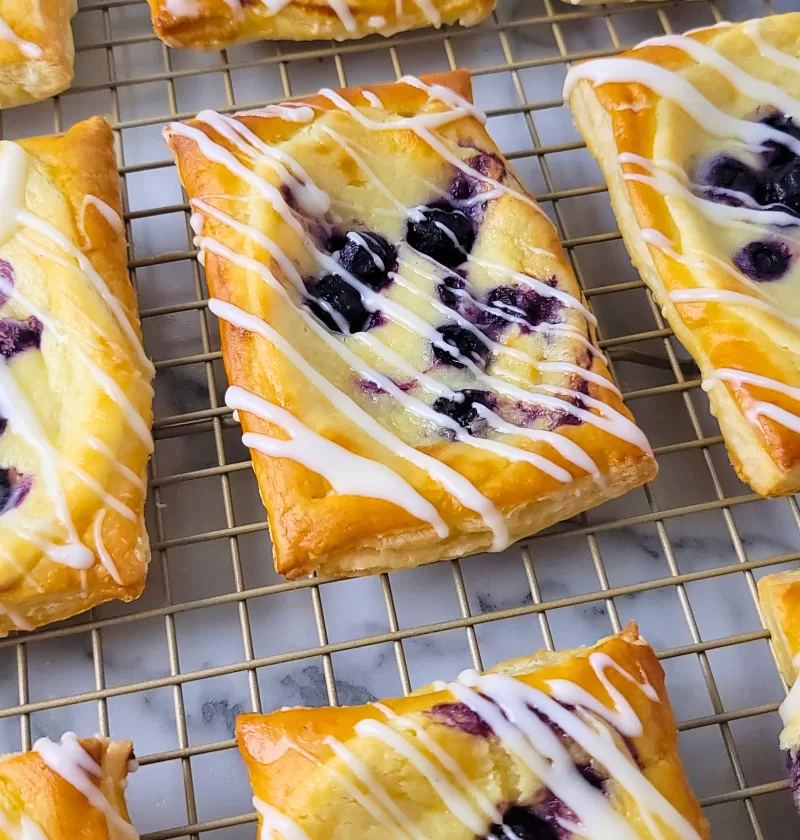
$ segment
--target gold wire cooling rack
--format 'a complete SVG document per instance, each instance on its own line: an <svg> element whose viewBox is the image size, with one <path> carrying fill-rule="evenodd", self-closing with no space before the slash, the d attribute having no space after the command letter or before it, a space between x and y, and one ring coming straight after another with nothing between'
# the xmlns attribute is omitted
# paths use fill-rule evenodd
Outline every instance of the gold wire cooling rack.
<svg viewBox="0 0 800 840"><path fill-rule="evenodd" d="M476 30L430 30L348 44L257 44L209 54L169 50L154 38L142 0L84 2L74 21L77 46L75 86L60 98L1 114L4 139L61 129L90 114L107 113L114 125L130 249L130 270L138 289L147 349L156 361L156 451L152 461L148 517L154 557L146 594L135 605L109 605L45 631L0 640L0 750L28 748L37 736L73 729L135 739L141 767L129 784L130 811L146 840L186 837L251 838L256 834L247 781L235 751L231 727L237 712L298 704L349 703L409 691L430 680L534 650L590 642L635 618L660 653L679 722L682 752L716 836L785 839L796 825L777 746L777 706L784 693L756 606L755 577L800 558L800 511L794 498L761 501L734 477L694 369L626 258L600 176L573 127L559 93L568 61L615 53L644 37L787 10L797 1L667 2L575 8L552 0L499 0L497 13ZM489 112L489 130L555 221L601 329L601 341L629 405L655 445L662 472L653 484L495 556L484 556L381 577L341 582L282 581L272 572L266 524L236 424L221 398L225 382L214 319L207 314L205 285L189 243L188 206L159 134L164 123L208 107L229 112L308 94L324 85L345 86L458 67L472 70L478 103Z"/></svg>

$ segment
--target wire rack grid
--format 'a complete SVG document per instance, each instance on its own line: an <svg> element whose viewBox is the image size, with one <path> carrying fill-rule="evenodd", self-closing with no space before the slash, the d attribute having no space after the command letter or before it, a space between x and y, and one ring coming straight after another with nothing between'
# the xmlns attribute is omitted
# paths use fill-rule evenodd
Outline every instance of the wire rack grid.
<svg viewBox="0 0 800 840"><path fill-rule="evenodd" d="M755 577L800 559L800 511L794 498L762 501L734 478L696 373L626 258L599 173L571 124L559 92L568 61L615 53L644 37L789 9L790 2L667 2L573 8L553 0L499 0L497 12L478 29L419 32L350 44L257 44L209 54L169 50L154 38L142 0L83 2L75 20L77 77L73 88L53 101L1 114L4 139L61 129L93 113L107 113L113 122L130 249L130 270L139 294L147 350L156 361L156 449L152 462L148 511L153 557L147 591L135 605L113 604L39 632L0 640L0 737L4 751L29 747L37 736L72 729L134 739L141 766L128 788L132 816L146 840L186 837L252 838L255 831L247 781L235 751L231 727L238 712L298 704L352 703L408 691L430 680L534 650L590 642L635 618L660 653L678 719L683 755L716 837L783 838L794 817L777 747L777 706L784 693L757 609ZM457 67L473 71L478 104L489 110L489 129L555 222L600 325L600 338L627 401L654 443L662 471L652 484L504 552L396 574L341 582L279 580L272 570L267 528L236 423L220 398L225 385L216 326L207 311L207 290L189 243L188 206L159 135L164 124L208 106L228 112L312 93L322 85L344 86Z"/></svg>

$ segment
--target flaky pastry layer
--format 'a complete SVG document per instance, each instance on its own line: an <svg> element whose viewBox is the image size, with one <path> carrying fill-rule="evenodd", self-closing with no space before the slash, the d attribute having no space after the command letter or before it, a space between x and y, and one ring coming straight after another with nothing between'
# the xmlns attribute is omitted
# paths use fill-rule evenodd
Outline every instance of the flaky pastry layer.
<svg viewBox="0 0 800 840"><path fill-rule="evenodd" d="M759 208L735 193L704 202L705 177L724 153L750 163L759 178L761 163L753 148L732 139L728 126L747 132L740 122L764 125L785 97L800 96L800 77L786 68L800 59L800 13L695 31L682 38L657 38L621 55L620 60L589 62L577 68L569 101L578 126L607 181L613 207L630 256L676 334L699 365L709 399L738 476L762 496L792 494L800 488L800 424L790 418L798 414L800 334L795 316L800 307L800 296L794 292L800 276L795 262L787 277L771 282L755 282L742 273L748 239L770 241L785 234L797 245L795 228L758 222L752 214L739 225L734 207ZM692 100L697 108L694 117L680 104Z"/></svg>
<svg viewBox="0 0 800 840"><path fill-rule="evenodd" d="M144 520L147 462L152 446L152 368L142 349L135 295L127 273L126 247L111 128L103 119L95 118L78 124L63 135L0 143L0 164L5 180L5 221L0 239L0 310L4 357L0 392L5 420L0 433L2 508L0 515L0 635L14 629L30 629L77 614L112 599L129 601L142 594L150 555Z"/></svg>
<svg viewBox="0 0 800 840"><path fill-rule="evenodd" d="M76 0L38 0L34 3L24 0L0 0L0 22L10 31L0 39L0 108L8 108L42 100L60 93L69 87L73 77L74 47L70 20L77 8Z"/></svg>
<svg viewBox="0 0 800 840"><path fill-rule="evenodd" d="M434 25L459 23L464 26L475 25L488 16L495 7L496 0L403 0L399 3L395 0L291 0L277 3L246 0L148 0L156 33L166 43L172 46L206 49L217 49L239 43L257 40L348 40L378 34L388 37L396 33Z"/></svg>
<svg viewBox="0 0 800 840"><path fill-rule="evenodd" d="M312 448L302 444L295 458L275 457L251 446L261 496L267 507L278 572L292 578L314 571L333 576L402 568L483 550L493 544L493 530L464 492L450 493L401 443L447 467L451 479L466 479L503 518L510 540L520 539L651 479L657 468L647 445L611 383L580 298L579 287L551 223L526 192L479 121L468 112L452 118L453 97L471 97L469 75L461 72L405 83L350 89L230 119L208 114L165 131L195 212L193 219L212 296L255 318L245 327L222 316L221 341L229 382L285 409L307 429L355 455L390 468L436 509L450 533L443 535L405 507L374 494L386 481L367 482L364 492L331 492L329 479L356 479L370 464L333 469L328 455L315 464L301 463ZM434 347L436 324L456 321L447 328L478 348L480 335L442 284L442 267L405 245L406 214L448 193L462 174L452 157L484 167L486 177L468 166L468 189L492 191L478 212L477 237L467 266L474 318L498 318L496 354L483 372L446 358L447 345ZM325 246L324 226L343 231L370 229L397 249L398 272L381 281L382 295L372 307L387 313L343 341L313 320L301 287L320 288L313 250ZM427 390L485 388L487 382L503 391L504 416L519 424L511 432L558 428L535 439L514 437L510 457L497 454L475 436L453 440L462 430L450 419L447 433L437 432ZM535 324L479 302L519 294L537 311ZM294 189L301 203L332 201L329 215L312 218L285 204L279 214L281 179L284 195ZM279 426L239 406L244 431L261 436L280 435ZM352 400L396 437L387 444L353 414ZM300 373L291 350L338 389L337 395ZM243 135L268 160L267 152L284 163L253 166ZM302 217L314 243L302 241L289 213ZM345 393L351 408L335 410L329 401ZM376 124L400 119L410 128L375 129ZM435 125L434 134L416 133L419 118ZM445 398L443 412L460 416L453 399ZM374 370L393 377L376 390ZM347 288L341 289L357 313L360 305ZM548 466L537 468L530 455L546 457ZM449 283L465 287L462 277L451 273ZM264 329L280 332L278 339L265 339ZM589 413L569 414L576 403ZM496 399L484 390L484 403ZM525 410L520 397L534 404Z"/></svg>
<svg viewBox="0 0 800 840"><path fill-rule="evenodd" d="M385 837L394 820L432 840L462 840L506 836L501 822L520 836L550 836L567 824L586 820L596 836L605 836L592 821L602 813L606 831L618 820L637 837L650 838L648 808L660 811L655 821L663 838L710 837L679 760L675 723L664 685L663 672L653 651L632 626L590 647L553 653L548 651L499 664L483 677L471 672L453 683L431 686L404 698L349 708L297 708L264 715L246 714L237 718L237 740L249 772L262 827L283 840L296 836L328 840L357 836L369 839ZM610 765L629 775L623 788ZM602 733L603 747L588 732ZM548 775L558 765L559 782ZM582 806L593 800L591 812Z"/></svg>

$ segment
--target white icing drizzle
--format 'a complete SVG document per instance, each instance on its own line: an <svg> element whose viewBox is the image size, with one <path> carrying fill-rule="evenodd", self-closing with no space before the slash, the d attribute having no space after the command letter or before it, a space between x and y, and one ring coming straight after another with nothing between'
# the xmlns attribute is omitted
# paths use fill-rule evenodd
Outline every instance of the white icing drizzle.
<svg viewBox="0 0 800 840"><path fill-rule="evenodd" d="M757 101L769 102L794 118L800 118L800 101L790 95L780 87L763 81L751 75L722 55L716 50L692 38L678 35L667 35L649 39L643 42L639 47L663 46L677 49L685 53L696 62L708 65L727 78L730 83L746 96Z"/></svg>
<svg viewBox="0 0 800 840"><path fill-rule="evenodd" d="M113 451L101 440L90 434L86 439L89 446L107 457L112 463L113 468L119 472L129 481L140 490L144 491L146 487L145 482L132 470L124 464L117 460Z"/></svg>
<svg viewBox="0 0 800 840"><path fill-rule="evenodd" d="M376 94L371 91L365 89L361 91L362 95L367 102L372 106L379 109L383 109L383 103Z"/></svg>
<svg viewBox="0 0 800 840"><path fill-rule="evenodd" d="M101 199L91 194L86 194L79 209L77 223L78 228L87 246L91 246L91 241L85 229L85 216L88 206L93 206L100 214L114 231L121 236L124 232L124 224L122 219L118 213L109 205Z"/></svg>
<svg viewBox="0 0 800 840"><path fill-rule="evenodd" d="M738 386L746 384L785 394L793 400L800 402L800 389L761 375L745 371L727 368L722 368L714 370L713 379L708 381L708 386L704 382L704 387L711 388L714 379L729 383ZM756 401L746 409L745 414L750 422L756 423L761 416L767 416L795 432L800 433L800 416L769 402L763 401Z"/></svg>
<svg viewBox="0 0 800 840"><path fill-rule="evenodd" d="M0 831L8 836L9 840L49 840L38 824L24 812L19 812L18 819L14 824L0 809ZM29 627L21 629L31 629Z"/></svg>
<svg viewBox="0 0 800 840"><path fill-rule="evenodd" d="M503 516L492 503L466 479L446 465L406 444L386 429L349 397L339 390L326 379L282 336L263 320L247 313L231 304L211 298L209 308L217 317L250 332L256 333L279 349L296 368L340 411L364 431L389 450L427 472L466 507L478 513L494 535L492 550L499 551L508 545L509 535Z"/></svg>
<svg viewBox="0 0 800 840"><path fill-rule="evenodd" d="M121 586L125 584L119 574L117 567L106 547L102 537L102 528L106 512L106 508L101 508L96 517L94 523L94 539L96 552L103 566L115 582Z"/></svg>
<svg viewBox="0 0 800 840"><path fill-rule="evenodd" d="M261 108L248 110L237 112L236 116L252 116L268 118L278 118L286 121L300 123L309 123L314 119L315 113L313 108L303 104L283 103L270 105Z"/></svg>
<svg viewBox="0 0 800 840"><path fill-rule="evenodd" d="M477 835L483 834L486 827L485 817L476 810L469 801L452 783L437 765L414 746L403 734L376 720L365 719L356 724L355 731L359 736L376 738L382 742L390 749L405 757L425 778L451 812L464 826Z"/></svg>
<svg viewBox="0 0 800 840"><path fill-rule="evenodd" d="M565 707L545 693L507 675L495 674L479 675L474 672L466 672L448 687L452 694L486 721L508 750L518 756L579 819L581 835L592 840L607 840L610 836L633 840L639 835L613 808L605 796L590 785L577 770L569 753L552 730L535 712L543 713L605 768L636 802L643 821L654 838L665 838L656 820L665 823L680 840L699 840L699 836L692 826L649 781L630 758L615 744L610 731L596 720L588 722L585 717ZM628 725L633 722L624 711L622 715Z"/></svg>
<svg viewBox="0 0 800 840"><path fill-rule="evenodd" d="M328 0L328 4L332 8L339 18L347 31L352 33L357 31L358 27L357 23L350 10L347 0Z"/></svg>
<svg viewBox="0 0 800 840"><path fill-rule="evenodd" d="M33 751L38 752L44 763L53 771L86 797L90 804L104 815L110 829L131 840L139 840L139 835L129 823L123 819L91 777L102 781L104 773L102 769L83 748L74 733L67 731L57 743L47 738L41 738L34 743Z"/></svg>
<svg viewBox="0 0 800 840"><path fill-rule="evenodd" d="M23 39L14 31L4 19L0 17L0 40L6 41L14 44L25 57L30 59L34 59L42 57L43 51L41 47L34 43Z"/></svg>
<svg viewBox="0 0 800 840"><path fill-rule="evenodd" d="M18 629L27 631L34 630L33 625L26 621L24 617L1 601L0 603L0 614L6 615ZM0 810L0 816L2 816L2 812ZM4 828L1 824L0 828Z"/></svg>
<svg viewBox="0 0 800 840"><path fill-rule="evenodd" d="M49 555L58 562L76 569L88 569L94 562L94 555L82 542L76 530L59 474L59 455L48 439L26 396L8 369L8 363L3 360L0 364L0 414L8 419L11 429L22 437L40 455L40 466L45 486L57 512L59 520L67 531L67 542L62 546L54 546Z"/></svg>
<svg viewBox="0 0 800 840"><path fill-rule="evenodd" d="M274 840L276 830L282 836L283 840L311 840L298 824L262 800L254 796L252 802L261 819L261 828L259 834L259 840Z"/></svg>
<svg viewBox="0 0 800 840"><path fill-rule="evenodd" d="M755 44L761 55L774 63L786 68L796 73L800 73L800 59L792 56L776 48L763 39L760 32L762 23L762 19L754 19L744 23L741 28L745 33Z"/></svg>
<svg viewBox="0 0 800 840"><path fill-rule="evenodd" d="M403 77L398 81L425 91L430 99L441 102L453 109L460 109L468 113L483 125L487 122L486 114L451 88L435 84L430 86L417 77L408 75Z"/></svg>
<svg viewBox="0 0 800 840"><path fill-rule="evenodd" d="M166 11L175 18L189 18L198 17L200 10L199 0L164 0Z"/></svg>
<svg viewBox="0 0 800 840"><path fill-rule="evenodd" d="M450 531L434 507L398 474L381 463L359 456L313 431L286 410L239 387L233 386L226 391L225 400L229 407L248 412L279 427L289 436L289 440L281 440L264 434L246 433L242 436L243 445L274 457L287 458L301 464L323 476L338 494L382 499L393 503L433 526L440 538L445 538Z"/></svg>
<svg viewBox="0 0 800 840"><path fill-rule="evenodd" d="M673 303L693 303L697 302L726 304L733 306L743 306L759 310L782 321L788 326L800 330L800 319L787 315L771 304L747 294L721 289L681 289L670 292L669 297Z"/></svg>
<svg viewBox="0 0 800 840"><path fill-rule="evenodd" d="M684 78L670 70L648 62L632 58L611 58L594 60L572 66L567 74L564 87L564 98L568 99L576 84L583 79L589 81L595 86L611 83L637 83L649 88L657 95L675 102L707 132L716 137L735 138L754 148L759 148L768 141L777 142L791 149L795 154L800 155L800 141L783 132L763 124L732 117L717 107Z"/></svg>

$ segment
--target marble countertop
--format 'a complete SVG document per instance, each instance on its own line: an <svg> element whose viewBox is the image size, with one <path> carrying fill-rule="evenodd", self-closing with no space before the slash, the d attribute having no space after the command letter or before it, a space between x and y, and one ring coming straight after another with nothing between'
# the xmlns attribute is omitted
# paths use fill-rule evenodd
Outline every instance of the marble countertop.
<svg viewBox="0 0 800 840"><path fill-rule="evenodd" d="M57 737L65 730L133 738L143 766L130 780L129 808L140 833L161 832L195 823L225 824L252 811L247 775L231 742L236 714L256 708L366 702L546 646L565 647L594 641L633 619L656 648L669 652L664 662L688 771L718 838L746 840L757 836L742 798L725 796L739 788L784 782L784 761L776 746L780 723L773 707L785 696L757 610L752 578L782 567L800 551L800 520L795 500L759 501L735 478L720 443L708 449L718 487L699 446L661 455L659 476L646 492L642 489L497 556L485 555L397 574L312 586L288 586L274 573L262 506L249 468L160 485L150 493L148 517L155 549L146 593L135 605L108 604L68 623L69 633L0 646L0 709L27 701L44 706L27 717L0 717L0 750L15 750L41 735ZM61 125L102 112L121 122L126 194L140 305L146 311L205 298L201 278L190 259L160 256L189 249L185 212L149 213L184 202L177 178L168 156L160 135L166 114L257 103L332 86L390 80L395 74L389 49L343 50L339 67L331 49L305 45L249 45L228 50L226 71L218 53L169 51L151 37L147 5L90 4L75 18L77 91L59 99ZM675 32L714 22L708 3L676 3L650 8L615 7L612 18L581 15L554 0L499 0L499 21L532 20L529 25L500 29L492 23L448 40L451 59L461 66L488 71L475 76L476 102L491 111L513 110L490 118L488 128L536 195L601 185L602 180L563 107L520 109L524 102L558 102L565 71L559 50L590 53L663 33L664 15ZM572 253L585 286L591 289L638 279L619 239L580 239L617 231L603 192L558 201L559 222L568 238L582 240ZM184 436L161 428L152 469L155 479L248 460L235 426L228 422ZM698 439L686 403L696 412L703 437L719 435L702 392L697 387L638 398L630 405L656 448ZM159 367L156 388L156 420L218 405L226 383L220 361ZM218 350L217 323L201 307L145 317L145 347L157 361ZM643 290L592 297L604 339L660 328ZM441 39L428 32L397 38L395 56L405 74L447 69L449 58ZM786 838L788 825L799 826L786 788L755 797L751 805L766 840ZM53 130L53 102L3 112L3 137L10 139ZM670 370L619 361L615 371L625 392L673 383ZM250 821L202 833L213 840L252 840L256 827ZM756 0L721 0L718 8L731 20L763 13ZM655 338L629 346L665 360L663 339ZM245 533L197 542L190 536L234 526ZM733 716L725 728L697 720L723 711ZM556 147L543 157L533 154L532 126L539 146ZM116 618L93 634L85 622ZM328 658L314 652L326 642L335 647ZM708 649L702 654L680 650L699 642ZM606 599L605 588L635 588ZM450 626L467 616L477 617L473 626ZM687 577L680 588L667 580L676 573ZM255 657L261 666L250 672L241 664ZM557 28L541 21L550 14L560 15ZM106 50L109 38L126 43ZM693 504L700 512L676 515Z"/></svg>

